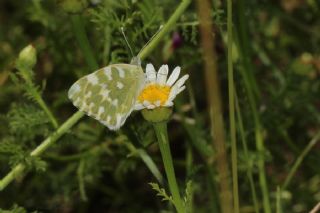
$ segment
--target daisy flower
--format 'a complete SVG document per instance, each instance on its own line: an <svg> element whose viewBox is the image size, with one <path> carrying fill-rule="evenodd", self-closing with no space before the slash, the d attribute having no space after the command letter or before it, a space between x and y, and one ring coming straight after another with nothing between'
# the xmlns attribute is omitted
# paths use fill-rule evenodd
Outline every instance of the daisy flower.
<svg viewBox="0 0 320 213"><path fill-rule="evenodd" d="M168 77L169 70L168 65L162 65L157 73L152 64L147 64L146 69L146 78L144 86L141 91L137 99L136 103L134 107L135 110L150 109L154 109L158 107L169 107L173 106L173 101L178 94L182 92L185 88L184 82L190 77L186 74L178 80L180 73L181 69L178 65L173 71L169 78Z"/></svg>

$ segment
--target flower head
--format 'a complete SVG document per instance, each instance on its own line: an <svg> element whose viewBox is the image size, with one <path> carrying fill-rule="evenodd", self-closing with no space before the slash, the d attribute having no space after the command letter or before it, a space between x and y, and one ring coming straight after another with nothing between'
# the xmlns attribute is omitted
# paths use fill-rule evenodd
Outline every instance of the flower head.
<svg viewBox="0 0 320 213"><path fill-rule="evenodd" d="M169 107L173 106L173 101L177 95L185 89L184 83L189 77L189 75L185 75L178 80L180 73L181 69L179 66L175 68L169 78L167 78L169 70L167 65L162 65L157 73L154 67L152 64L147 64L146 69L146 79L145 84L140 93L137 99L135 107L136 110L147 109L154 109L158 107Z"/></svg>

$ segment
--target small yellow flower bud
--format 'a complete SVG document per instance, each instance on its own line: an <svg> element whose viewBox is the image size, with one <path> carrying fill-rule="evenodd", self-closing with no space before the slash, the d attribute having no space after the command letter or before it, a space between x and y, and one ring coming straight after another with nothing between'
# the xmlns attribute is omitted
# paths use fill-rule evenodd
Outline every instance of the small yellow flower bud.
<svg viewBox="0 0 320 213"><path fill-rule="evenodd" d="M17 62L17 66L22 67L29 68L29 69L33 68L36 63L37 60L36 55L36 50L31 44L27 46L19 53L19 56Z"/></svg>
<svg viewBox="0 0 320 213"><path fill-rule="evenodd" d="M158 107L154 109L143 109L141 112L145 120L149 121L150 122L155 123L165 121L169 119L172 113L172 107Z"/></svg>

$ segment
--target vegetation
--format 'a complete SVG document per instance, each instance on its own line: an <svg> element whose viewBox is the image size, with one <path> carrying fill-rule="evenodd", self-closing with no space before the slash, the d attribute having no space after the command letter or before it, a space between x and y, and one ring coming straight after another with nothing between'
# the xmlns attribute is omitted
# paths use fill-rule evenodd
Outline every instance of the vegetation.
<svg viewBox="0 0 320 213"><path fill-rule="evenodd" d="M0 212L224 212L291 212L298 213L315 211L320 200L320 146L318 142L320 137L320 96L320 3L315 0L304 1L286 0L275 2L260 1L156 0L48 0L13 1L0 1L0 206ZM168 123L152 123L145 120L139 111L134 112L119 131L111 131L94 119L77 110L67 96L68 89L77 79L109 64L130 63L132 56L120 29L123 29L134 54L141 58L143 70L149 62L157 68L168 63L170 72L175 66L181 66L182 73L190 76L186 84L187 89L175 99L172 115Z"/></svg>

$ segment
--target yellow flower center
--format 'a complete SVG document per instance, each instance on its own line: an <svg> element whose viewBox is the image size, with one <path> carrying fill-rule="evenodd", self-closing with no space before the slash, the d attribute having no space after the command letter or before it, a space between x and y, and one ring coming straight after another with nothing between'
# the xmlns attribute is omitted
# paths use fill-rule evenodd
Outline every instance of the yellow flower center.
<svg viewBox="0 0 320 213"><path fill-rule="evenodd" d="M169 86L163 85L154 84L150 84L143 89L138 97L139 102L144 103L142 102L147 101L153 104L158 101L160 101L160 105L164 105L165 103L168 99L170 92L171 88Z"/></svg>

